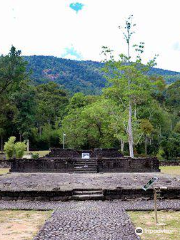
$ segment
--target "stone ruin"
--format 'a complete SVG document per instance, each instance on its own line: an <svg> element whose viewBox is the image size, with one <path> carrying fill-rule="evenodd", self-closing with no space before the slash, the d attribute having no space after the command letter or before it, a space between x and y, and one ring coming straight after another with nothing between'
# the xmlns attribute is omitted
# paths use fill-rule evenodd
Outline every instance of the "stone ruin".
<svg viewBox="0 0 180 240"><path fill-rule="evenodd" d="M160 172L159 167L159 163L158 159L154 157L142 158L132 158L123 156L117 149L104 149L96 148L92 150L81 150L81 151L70 149L52 148L50 153L44 157L37 159L15 159L11 160L11 172L46 172L69 173L86 173L121 172ZM88 153L90 157L89 159L82 159L82 153Z"/></svg>

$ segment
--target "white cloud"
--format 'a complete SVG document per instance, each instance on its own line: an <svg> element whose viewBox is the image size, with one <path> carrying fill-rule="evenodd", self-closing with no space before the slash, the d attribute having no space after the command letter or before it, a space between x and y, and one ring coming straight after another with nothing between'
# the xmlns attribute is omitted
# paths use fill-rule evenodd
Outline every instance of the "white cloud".
<svg viewBox="0 0 180 240"><path fill-rule="evenodd" d="M17 48L21 49L24 55L47 55L62 56L64 49L73 45L76 51L82 55L83 59L94 60L101 60L100 52L103 45L107 45L112 48L118 53L127 51L120 29L119 31L118 26L123 24L128 15L133 14L137 27L136 35L132 36L135 43L141 41L145 41L145 59L147 60L153 57L156 53L160 55L158 59L158 67L180 71L180 52L174 50L174 43L180 42L180 29L179 0L166 1L162 0L153 0L149 1L139 0L82 0L77 2L84 4L84 8L77 14L68 6L75 1L67 0L0 0L0 20L1 24L0 53L7 53L13 43Z"/></svg>

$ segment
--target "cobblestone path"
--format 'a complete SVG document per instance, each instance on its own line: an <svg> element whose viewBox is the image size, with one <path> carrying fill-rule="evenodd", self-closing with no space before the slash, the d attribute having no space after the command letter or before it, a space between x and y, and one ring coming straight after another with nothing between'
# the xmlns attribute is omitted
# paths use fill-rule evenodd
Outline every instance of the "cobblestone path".
<svg viewBox="0 0 180 240"><path fill-rule="evenodd" d="M116 203L111 202L93 201L85 202L69 202L65 208L63 204L57 208L51 217L45 224L38 234L33 240L97 240L136 240L141 239L135 234L135 230L128 215L122 207Z"/></svg>

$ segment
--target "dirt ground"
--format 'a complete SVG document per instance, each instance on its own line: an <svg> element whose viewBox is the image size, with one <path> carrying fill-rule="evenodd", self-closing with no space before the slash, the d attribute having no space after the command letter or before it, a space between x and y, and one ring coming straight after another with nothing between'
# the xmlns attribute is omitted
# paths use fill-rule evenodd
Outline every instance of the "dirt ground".
<svg viewBox="0 0 180 240"><path fill-rule="evenodd" d="M51 216L52 212L53 211L28 211L10 210L12 211L7 210L4 210L0 211L0 240L32 240L33 237L37 234L39 230L44 224L47 219Z"/></svg>

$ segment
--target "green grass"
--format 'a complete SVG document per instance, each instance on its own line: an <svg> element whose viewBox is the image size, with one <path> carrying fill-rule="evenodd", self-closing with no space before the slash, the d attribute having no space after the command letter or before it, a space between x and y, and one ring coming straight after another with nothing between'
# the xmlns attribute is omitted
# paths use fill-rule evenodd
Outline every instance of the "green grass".
<svg viewBox="0 0 180 240"><path fill-rule="evenodd" d="M51 151L48 150L44 150L46 151L31 151L29 152L34 154L38 153L40 157L44 157L46 155ZM25 153L27 153L26 151Z"/></svg>
<svg viewBox="0 0 180 240"><path fill-rule="evenodd" d="M180 175L180 166L164 166L160 167L162 173L174 175Z"/></svg>
<svg viewBox="0 0 180 240"><path fill-rule="evenodd" d="M5 174L9 172L9 168L0 168L0 175L3 174Z"/></svg>
<svg viewBox="0 0 180 240"><path fill-rule="evenodd" d="M135 227L141 227L143 230L143 234L140 236L142 240L175 240L180 239L180 212L166 211L158 211L158 221L161 225L161 223L167 224L164 226L156 226L155 224L154 217L154 213L152 210L151 212L147 211L148 212L127 212L130 217ZM155 230L157 232L149 232ZM157 230L161 230L160 234ZM163 232L161 231L166 230Z"/></svg>

